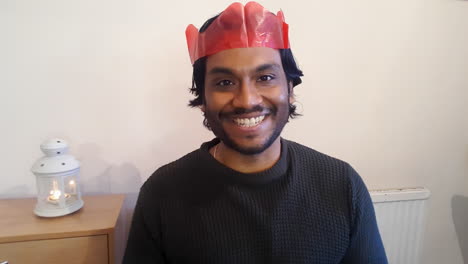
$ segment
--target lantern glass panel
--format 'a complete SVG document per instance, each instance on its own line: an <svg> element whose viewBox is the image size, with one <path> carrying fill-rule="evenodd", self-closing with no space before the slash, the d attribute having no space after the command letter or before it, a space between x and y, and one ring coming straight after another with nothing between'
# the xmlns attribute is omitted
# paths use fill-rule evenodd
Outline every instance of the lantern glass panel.
<svg viewBox="0 0 468 264"><path fill-rule="evenodd" d="M79 196L80 192L79 190L79 186L77 182L77 178L75 174L71 175L68 175L63 178L64 182L64 188L66 205L69 205L80 199L82 198L80 197Z"/></svg>

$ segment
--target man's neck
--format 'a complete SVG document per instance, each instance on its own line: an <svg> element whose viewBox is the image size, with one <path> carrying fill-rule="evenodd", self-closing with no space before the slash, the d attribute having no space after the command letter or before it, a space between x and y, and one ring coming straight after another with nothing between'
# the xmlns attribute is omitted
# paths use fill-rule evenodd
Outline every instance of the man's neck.
<svg viewBox="0 0 468 264"><path fill-rule="evenodd" d="M253 173L262 171L266 170L270 168L279 160L281 153L281 144L280 137L278 137L273 144L261 153L253 155L246 155L241 153L226 146L222 141L217 145L211 148L210 153L220 162L226 166L230 168L239 172L246 173Z"/></svg>

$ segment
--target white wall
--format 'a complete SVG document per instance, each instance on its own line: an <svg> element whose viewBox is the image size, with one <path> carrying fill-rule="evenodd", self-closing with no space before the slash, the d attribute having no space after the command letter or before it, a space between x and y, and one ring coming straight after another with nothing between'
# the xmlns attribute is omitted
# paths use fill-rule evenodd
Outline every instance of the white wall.
<svg viewBox="0 0 468 264"><path fill-rule="evenodd" d="M35 179L28 169L40 155L39 144L49 137L61 137L71 142L71 152L82 161L82 185L85 193L135 193L144 180L158 167L196 148L212 135L201 126L202 117L198 109L190 109L185 106L191 97L187 90L191 83L191 67L185 45L184 31L187 24L193 23L198 27L208 18L226 7L230 1L155 1L103 0L99 1L3 0L0 4L0 87L1 163L0 197L22 197L35 195ZM261 2L272 11L282 8L291 27L291 44L296 57L306 76L296 91L304 116L288 124L283 136L348 161L359 171L370 189L415 186L424 186L433 191L422 263L463 263L462 248L467 248L467 240L459 237L467 228L455 228L454 222L468 222L468 212L458 212L468 192L468 2L456 0L334 1L288 1L273 0Z"/></svg>

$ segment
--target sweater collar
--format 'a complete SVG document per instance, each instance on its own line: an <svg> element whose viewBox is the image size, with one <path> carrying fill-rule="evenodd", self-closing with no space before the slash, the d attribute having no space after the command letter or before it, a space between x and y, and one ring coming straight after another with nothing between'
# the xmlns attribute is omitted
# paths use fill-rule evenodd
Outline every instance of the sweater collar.
<svg viewBox="0 0 468 264"><path fill-rule="evenodd" d="M210 148L219 143L220 141L217 137L212 140L204 143L200 147L201 156L208 166L206 167L208 170L207 172L211 174L219 174L215 176L224 177L228 182L236 184L244 184L253 185L266 184L280 178L286 174L288 168L287 155L287 141L282 138L280 139L281 143L281 152L279 160L269 169L255 173L245 173L239 172L228 167L216 160L209 152Z"/></svg>

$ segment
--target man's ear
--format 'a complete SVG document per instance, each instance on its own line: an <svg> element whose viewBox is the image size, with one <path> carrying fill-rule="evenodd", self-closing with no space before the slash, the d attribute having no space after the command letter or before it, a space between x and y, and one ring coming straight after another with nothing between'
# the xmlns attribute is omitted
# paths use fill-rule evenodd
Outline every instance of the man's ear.
<svg viewBox="0 0 468 264"><path fill-rule="evenodd" d="M289 102L291 104L293 104L295 101L293 90L293 84L291 80L289 83L288 81L288 86Z"/></svg>
<svg viewBox="0 0 468 264"><path fill-rule="evenodd" d="M199 106L200 109L204 114L205 110L205 105L203 104Z"/></svg>

